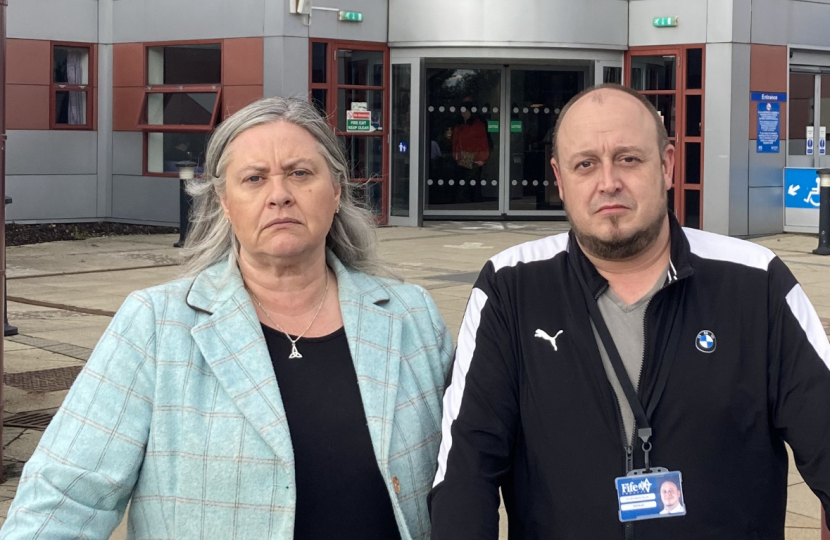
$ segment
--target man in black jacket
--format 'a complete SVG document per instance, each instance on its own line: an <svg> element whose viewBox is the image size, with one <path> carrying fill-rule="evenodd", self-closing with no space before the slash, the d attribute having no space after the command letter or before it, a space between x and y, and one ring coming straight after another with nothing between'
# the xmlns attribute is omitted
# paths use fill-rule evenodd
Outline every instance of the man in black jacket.
<svg viewBox="0 0 830 540"><path fill-rule="evenodd" d="M814 308L787 267L770 250L741 240L682 228L666 209L675 154L658 112L634 91L615 85L604 85L579 94L564 108L555 131L553 165L572 228L571 232L519 245L496 256L485 265L472 291L460 333L453 375L444 399L443 438L434 488L429 496L434 540L497 539L500 488L509 517L509 539L784 539L788 459L784 441L791 445L800 472L827 510L830 505L830 347ZM655 519L622 522L627 500L614 481L636 470L654 475L656 466L678 474L685 514L659 513L661 506L647 502Z"/></svg>

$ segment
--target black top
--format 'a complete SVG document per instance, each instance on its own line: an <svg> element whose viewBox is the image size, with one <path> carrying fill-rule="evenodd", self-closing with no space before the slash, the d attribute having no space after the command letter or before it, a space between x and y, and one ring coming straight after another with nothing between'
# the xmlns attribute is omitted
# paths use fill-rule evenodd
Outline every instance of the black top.
<svg viewBox="0 0 830 540"><path fill-rule="evenodd" d="M323 337L301 339L296 345L303 358L288 359L292 346L283 333L262 325L286 413L294 451L297 491L294 540L369 539L387 540L400 538L389 495L376 461L352 359L344 329Z"/></svg>

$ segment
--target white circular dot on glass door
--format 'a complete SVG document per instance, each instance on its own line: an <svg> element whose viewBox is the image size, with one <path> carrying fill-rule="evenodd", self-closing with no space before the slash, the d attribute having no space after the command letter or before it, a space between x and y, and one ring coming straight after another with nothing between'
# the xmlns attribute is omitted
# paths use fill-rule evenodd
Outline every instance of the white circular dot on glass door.
<svg viewBox="0 0 830 540"><path fill-rule="evenodd" d="M444 183L443 179L439 179L438 182L438 184L439 186L444 184Z"/></svg>
<svg viewBox="0 0 830 540"><path fill-rule="evenodd" d="M464 186L465 184L465 180L461 179L463 180L459 180L459 184L460 186Z"/></svg>
<svg viewBox="0 0 830 540"><path fill-rule="evenodd" d="M493 107L493 113L498 113L499 110L498 107Z"/></svg>
<svg viewBox="0 0 830 540"><path fill-rule="evenodd" d="M527 186L528 185L528 181L527 180L523 180L522 183L523 186Z"/></svg>
<svg viewBox="0 0 830 540"><path fill-rule="evenodd" d="M450 112L455 112L455 110L456 110L454 106L450 106L449 109Z"/></svg>
<svg viewBox="0 0 830 540"><path fill-rule="evenodd" d="M549 186L549 181L545 180L542 185L546 187Z"/></svg>
<svg viewBox="0 0 830 540"><path fill-rule="evenodd" d="M561 113L560 112L560 108L556 108L555 110L554 108L554 112L557 114Z"/></svg>
<svg viewBox="0 0 830 540"><path fill-rule="evenodd" d="M434 106L429 106L428 109L429 112L434 112L435 109Z"/></svg>
<svg viewBox="0 0 830 540"><path fill-rule="evenodd" d="M439 107L438 111L443 113L445 111L445 107L443 106L439 106Z"/></svg>
<svg viewBox="0 0 830 540"><path fill-rule="evenodd" d="M513 113L517 113L519 112L519 108L518 107L514 107L513 109Z"/></svg>
<svg viewBox="0 0 830 540"><path fill-rule="evenodd" d="M533 109L534 114L538 114L539 113L539 109L538 107Z"/></svg>
<svg viewBox="0 0 830 540"><path fill-rule="evenodd" d="M452 186L453 186L455 182L454 181L453 179L450 179L448 182L449 185Z"/></svg>
<svg viewBox="0 0 830 540"><path fill-rule="evenodd" d="M433 180L432 179L428 179L427 181L427 185L431 185L433 184Z"/></svg>
<svg viewBox="0 0 830 540"><path fill-rule="evenodd" d="M492 180L491 183L492 186L496 186L498 185L498 181L496 180Z"/></svg>
<svg viewBox="0 0 830 540"><path fill-rule="evenodd" d="M470 111L474 113L477 112L477 108L475 107L471 107Z"/></svg>
<svg viewBox="0 0 830 540"><path fill-rule="evenodd" d="M467 111L466 107L462 106L461 108L460 106L460 112L465 112Z"/></svg>
<svg viewBox="0 0 830 540"><path fill-rule="evenodd" d="M537 180L533 180L532 184L534 187L538 186L538 182Z"/></svg>
<svg viewBox="0 0 830 540"><path fill-rule="evenodd" d="M488 108L486 107L482 107L481 111L482 113L486 113L488 112Z"/></svg>
<svg viewBox="0 0 830 540"><path fill-rule="evenodd" d="M522 113L528 113L529 111L530 110L526 107L524 107L522 111L524 112Z"/></svg>
<svg viewBox="0 0 830 540"><path fill-rule="evenodd" d="M476 184L476 180L471 180L470 183L471 186L475 186Z"/></svg>
<svg viewBox="0 0 830 540"><path fill-rule="evenodd" d="M515 179L511 181L511 183L514 187L515 186L519 183Z"/></svg>
<svg viewBox="0 0 830 540"><path fill-rule="evenodd" d="M546 107L544 110L545 115L550 113L550 108Z"/></svg>

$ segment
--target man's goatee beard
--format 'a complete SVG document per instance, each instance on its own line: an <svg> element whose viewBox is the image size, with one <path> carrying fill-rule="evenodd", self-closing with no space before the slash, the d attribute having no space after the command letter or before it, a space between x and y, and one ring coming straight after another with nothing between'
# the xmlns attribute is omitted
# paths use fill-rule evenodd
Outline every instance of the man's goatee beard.
<svg viewBox="0 0 830 540"><path fill-rule="evenodd" d="M656 241L661 231L663 223L666 218L666 213L661 213L645 227L626 237L614 237L609 240L604 240L596 236L586 233L575 226L568 214L568 218L577 240L583 249L595 257L605 260L617 261L629 259L643 252ZM616 224L617 216L611 217L612 223Z"/></svg>

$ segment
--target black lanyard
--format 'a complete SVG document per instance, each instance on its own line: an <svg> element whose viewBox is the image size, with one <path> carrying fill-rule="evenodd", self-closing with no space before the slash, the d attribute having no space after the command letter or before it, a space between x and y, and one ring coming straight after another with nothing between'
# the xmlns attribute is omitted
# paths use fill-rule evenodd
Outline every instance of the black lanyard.
<svg viewBox="0 0 830 540"><path fill-rule="evenodd" d="M668 345L659 368L657 382L648 404L646 412L641 402L621 359L620 355L597 304L596 299L592 294L581 272L576 270L582 288L590 317L599 335L627 401L634 415L637 425L637 436L642 442L642 448L644 452L646 473L650 470L650 461L649 456L653 446L649 441L652 435L652 430L650 420L664 391L671 366L676 356L681 330L681 322L685 292L685 286L681 294L681 298L672 327L668 329L670 337ZM648 344L644 342L643 346L647 348Z"/></svg>

